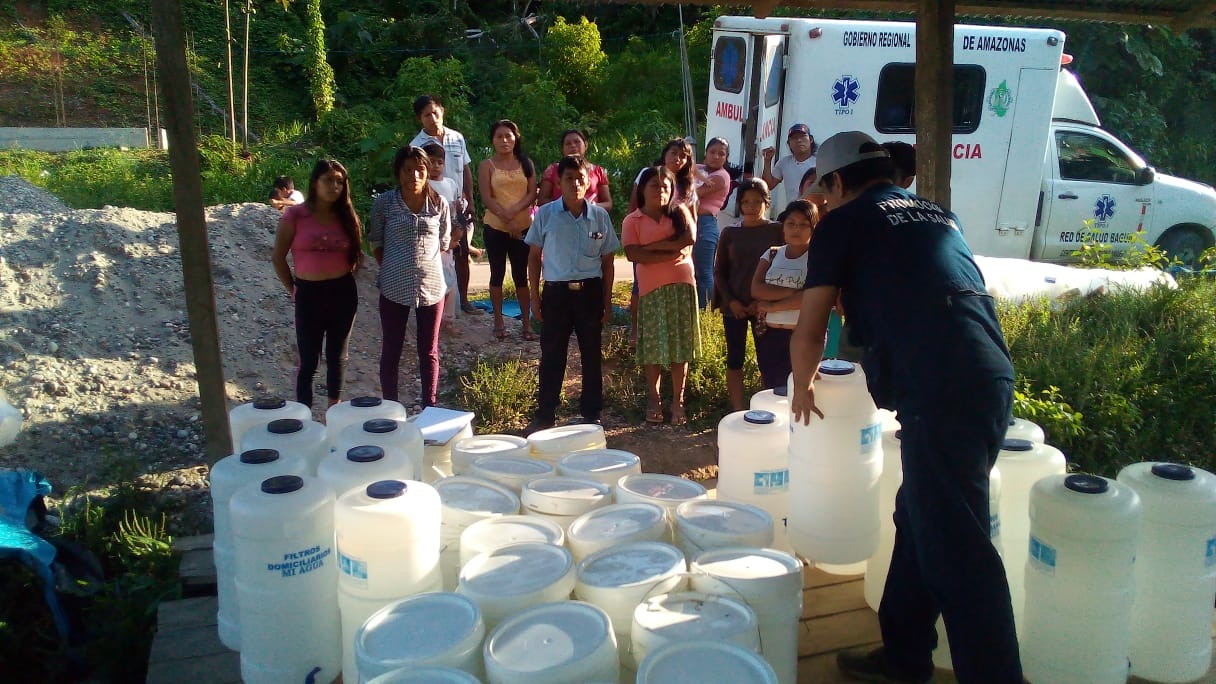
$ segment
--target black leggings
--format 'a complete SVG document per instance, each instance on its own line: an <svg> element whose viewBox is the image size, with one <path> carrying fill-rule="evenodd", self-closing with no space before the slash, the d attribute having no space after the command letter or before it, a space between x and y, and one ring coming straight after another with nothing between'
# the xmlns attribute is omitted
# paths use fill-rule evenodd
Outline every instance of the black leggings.
<svg viewBox="0 0 1216 684"><path fill-rule="evenodd" d="M528 284L527 275L527 265L530 248L522 239L515 239L505 232L486 226L483 233L490 269L489 286L501 288L504 281L508 258L510 262L512 279L517 289L526 288Z"/></svg>
<svg viewBox="0 0 1216 684"><path fill-rule="evenodd" d="M333 400L340 399L349 342L358 303L357 285L352 274L338 278L320 281L295 280L295 319L297 342L300 359L296 383L297 401L311 407L313 398L312 381L319 364L323 346L327 368L326 384L328 397Z"/></svg>

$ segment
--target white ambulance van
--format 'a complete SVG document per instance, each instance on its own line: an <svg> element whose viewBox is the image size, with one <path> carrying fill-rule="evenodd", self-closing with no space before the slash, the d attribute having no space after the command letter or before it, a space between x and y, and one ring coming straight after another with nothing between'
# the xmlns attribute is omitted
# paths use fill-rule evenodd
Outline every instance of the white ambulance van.
<svg viewBox="0 0 1216 684"><path fill-rule="evenodd" d="M960 216L971 250L980 255L1064 262L1086 241L1112 244L1116 251L1127 248L1134 234L1191 264L1215 240L1216 191L1210 186L1158 173L1129 147L1102 128L1092 104L1072 73L1062 68L1065 35L1058 30L959 25L955 31L951 208ZM714 27L706 138L720 136L731 142L731 162L760 175L765 147L775 147L779 157L788 153L784 133L795 123L807 123L817 142L843 130L861 130L881 141L915 142L914 109L915 24L805 18L720 17ZM775 193L774 205L783 206L783 193Z"/></svg>

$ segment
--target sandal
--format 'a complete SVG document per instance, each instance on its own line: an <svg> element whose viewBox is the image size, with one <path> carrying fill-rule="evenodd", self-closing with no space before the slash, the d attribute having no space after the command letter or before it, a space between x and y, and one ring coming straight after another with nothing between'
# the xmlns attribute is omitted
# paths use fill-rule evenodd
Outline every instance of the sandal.
<svg viewBox="0 0 1216 684"><path fill-rule="evenodd" d="M671 417L670 424L674 426L682 426L687 424L687 418L685 413L685 409L683 405L673 405L671 409Z"/></svg>
<svg viewBox="0 0 1216 684"><path fill-rule="evenodd" d="M647 423L660 424L664 422L663 407L659 403L648 402L645 416L645 420Z"/></svg>
<svg viewBox="0 0 1216 684"><path fill-rule="evenodd" d="M494 325L493 335L496 339L500 341L505 340L506 334L505 326L503 322L499 322Z"/></svg>
<svg viewBox="0 0 1216 684"><path fill-rule="evenodd" d="M536 341L538 338L535 333L528 329L524 329L521 334L522 339L525 341Z"/></svg>

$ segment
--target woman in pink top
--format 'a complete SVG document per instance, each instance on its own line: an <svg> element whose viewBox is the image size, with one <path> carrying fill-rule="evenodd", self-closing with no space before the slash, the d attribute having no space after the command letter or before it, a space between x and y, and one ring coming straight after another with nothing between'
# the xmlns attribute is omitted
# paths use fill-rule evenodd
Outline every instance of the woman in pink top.
<svg viewBox="0 0 1216 684"><path fill-rule="evenodd" d="M361 225L350 198L349 178L346 169L336 160L319 160L310 174L307 201L286 209L278 225L272 257L275 273L295 305L295 319L299 360L296 383L296 397L299 402L311 407L313 398L312 383L324 348L327 367L326 387L330 406L340 401L348 344L358 304L358 294L353 274L359 264L362 244ZM287 259L289 252L294 266L294 272Z"/></svg>
<svg viewBox="0 0 1216 684"><path fill-rule="evenodd" d="M588 162L588 186L585 201L595 204L607 210L611 211L613 205L607 173L603 168ZM537 205L542 205L561 198L556 161L544 170L540 184ZM586 135L577 129L571 129L562 133L560 141L562 156L579 156L585 159L588 146Z"/></svg>
<svg viewBox="0 0 1216 684"><path fill-rule="evenodd" d="M693 250L698 304L702 309L710 303L714 290L713 275L715 255L720 233L717 216L723 207L730 191L731 179L726 167L729 157L729 142L722 138L716 137L707 142L704 163L697 166L696 175L698 203L697 208L697 240Z"/></svg>
<svg viewBox="0 0 1216 684"><path fill-rule="evenodd" d="M672 202L676 178L665 167L645 169L639 179L638 208L623 220L622 243L627 258L636 265L636 281L639 289L637 358L645 370L648 391L647 422L662 423L664 418L660 397L661 376L664 368L670 369L672 389L671 424L685 424L684 392L688 363L700 354L700 336L691 248L695 241L695 225L687 205Z"/></svg>

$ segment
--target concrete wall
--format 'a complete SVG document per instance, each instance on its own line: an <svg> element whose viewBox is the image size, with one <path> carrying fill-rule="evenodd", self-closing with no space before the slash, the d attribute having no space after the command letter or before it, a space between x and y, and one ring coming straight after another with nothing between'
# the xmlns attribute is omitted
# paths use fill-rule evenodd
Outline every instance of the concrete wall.
<svg viewBox="0 0 1216 684"><path fill-rule="evenodd" d="M150 146L147 128L46 128L0 127L0 149L26 149L53 152L68 151L94 147L118 147L137 148Z"/></svg>

